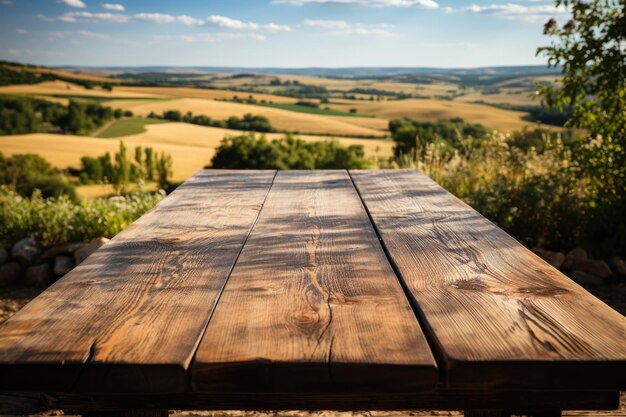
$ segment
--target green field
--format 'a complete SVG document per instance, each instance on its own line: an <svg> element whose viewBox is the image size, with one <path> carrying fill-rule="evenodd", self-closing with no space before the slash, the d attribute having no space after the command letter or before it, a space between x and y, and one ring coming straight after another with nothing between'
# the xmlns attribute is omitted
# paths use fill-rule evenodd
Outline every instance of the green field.
<svg viewBox="0 0 626 417"><path fill-rule="evenodd" d="M144 118L130 118L128 119L122 119L114 121L110 127L98 135L99 138L113 138L134 135L146 132L145 125L168 123L168 121L164 120Z"/></svg>
<svg viewBox="0 0 626 417"><path fill-rule="evenodd" d="M303 105L286 103L253 103L256 105L281 109L289 111L304 113L323 115L332 116L355 117L365 117L369 118L375 116L355 113L351 113L322 107L315 107Z"/></svg>

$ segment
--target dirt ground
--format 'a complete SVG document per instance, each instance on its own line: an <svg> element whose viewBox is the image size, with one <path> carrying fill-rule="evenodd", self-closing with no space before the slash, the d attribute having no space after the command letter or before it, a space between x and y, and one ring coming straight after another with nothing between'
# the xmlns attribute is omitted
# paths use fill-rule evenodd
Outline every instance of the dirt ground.
<svg viewBox="0 0 626 417"><path fill-rule="evenodd" d="M241 411L175 411L170 411L170 417L424 417L463 416L463 412L447 411L400 411L337 412L329 411L316 412L302 411L261 411L257 412ZM0 288L0 325L40 293L42 289L19 288ZM589 291L622 314L626 316L626 283L600 287L586 287ZM619 409L610 411L565 411L562 416L609 417L626 417L626 392L622 392ZM63 414L58 411L51 411L36 417L49 416Z"/></svg>

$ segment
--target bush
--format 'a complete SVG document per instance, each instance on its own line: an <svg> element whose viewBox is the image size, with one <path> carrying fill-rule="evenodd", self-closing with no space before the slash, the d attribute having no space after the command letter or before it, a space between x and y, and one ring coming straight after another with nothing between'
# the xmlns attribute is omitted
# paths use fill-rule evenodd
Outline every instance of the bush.
<svg viewBox="0 0 626 417"><path fill-rule="evenodd" d="M63 177L44 159L38 155L28 154L18 154L6 159L1 153L0 156L0 184L7 186L19 194L27 197L31 195L35 190L39 190L43 197L58 197L66 194L70 199L75 200L76 195L74 186L64 181Z"/></svg>
<svg viewBox="0 0 626 417"><path fill-rule="evenodd" d="M472 138L478 141L487 138L491 131L482 125L466 123L461 118L456 118L449 121L423 122L407 119L398 119L390 121L389 126L393 139L396 143L394 150L395 156L406 155L411 155L414 159L417 153L423 154L427 145L436 141L445 145L450 150L454 149L463 151L461 140L462 138L465 146L469 143L467 139Z"/></svg>
<svg viewBox="0 0 626 417"><path fill-rule="evenodd" d="M464 200L482 214L529 247L539 247L563 250L579 245L583 242L586 231L584 226L588 211L589 190L587 181L572 173L576 170L575 156L572 151L558 140L552 141L546 136L541 155L534 148L526 152L508 143L506 136L495 132L476 146L463 153L456 150L451 154L440 151L443 144L435 142L427 145L424 154L414 165L458 197Z"/></svg>
<svg viewBox="0 0 626 417"><path fill-rule="evenodd" d="M46 246L72 242L85 242L100 236L113 237L164 198L165 194L161 192L152 194L140 190L129 196L90 200L77 203L66 197L44 199L40 193L36 193L30 198L22 196L6 187L0 186L0 228L3 232L3 238L9 246L25 236L32 237Z"/></svg>
<svg viewBox="0 0 626 417"><path fill-rule="evenodd" d="M368 168L372 166L372 161L365 158L363 149L361 145L342 146L335 140L315 142L307 142L291 136L280 139L269 141L263 136L257 138L254 134L224 138L212 160L212 168L247 169L349 169Z"/></svg>
<svg viewBox="0 0 626 417"><path fill-rule="evenodd" d="M124 113L120 110L116 110L93 103L88 103L72 101L67 106L29 97L7 96L0 96L0 134L19 134L49 132L61 132L82 135L87 135L114 117L121 117Z"/></svg>

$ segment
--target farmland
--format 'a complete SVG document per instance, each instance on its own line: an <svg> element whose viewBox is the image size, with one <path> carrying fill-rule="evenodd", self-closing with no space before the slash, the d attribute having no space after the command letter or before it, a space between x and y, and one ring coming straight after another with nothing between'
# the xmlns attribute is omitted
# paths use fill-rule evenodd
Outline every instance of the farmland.
<svg viewBox="0 0 626 417"><path fill-rule="evenodd" d="M167 121L157 119L139 118L131 118L114 121L113 122L96 135L91 135L101 138L114 138L135 135L146 132L145 126L155 124L167 123Z"/></svg>
<svg viewBox="0 0 626 417"><path fill-rule="evenodd" d="M146 124L144 133L120 138L108 139L68 135L38 134L0 136L0 149L6 156L28 153L37 153L59 168L76 167L80 166L80 158L84 156L96 157L108 152L112 154L119 149L119 140L123 140L126 146L131 149L138 146L151 146L157 151L169 153L173 159L173 180L182 181L209 163L216 147L225 136L233 136L243 133L237 131L179 123ZM393 143L389 140L345 138L336 138L344 145L360 144L364 146L367 155L376 156L391 156ZM303 135L299 138L308 141L328 140L326 137ZM271 139L284 136L281 134L266 134Z"/></svg>
<svg viewBox="0 0 626 417"><path fill-rule="evenodd" d="M304 73L290 74L237 74L202 72L193 76L167 73L132 73L80 70L64 71L55 69L44 82L1 86L0 94L34 97L66 105L72 100L89 102L131 112L133 116L110 121L87 137L46 133L0 137L0 151L7 155L36 152L59 168L78 167L82 155L97 156L106 152L115 153L121 139L131 149L137 146L151 146L158 152L165 152L173 155L173 180L182 180L209 163L215 149L225 137L239 135L242 131L184 123L168 123L155 117L170 111L207 117L217 122L250 114L267 118L275 133L266 134L271 140L291 131L305 141L321 141L336 137L343 145L362 144L367 156L388 157L392 155L393 143L390 139L389 122L394 119L407 118L423 121L444 121L458 119L506 132L535 127L526 112L494 107L480 102L517 106L533 104L530 93L535 82L551 82L551 75L499 75L490 82L484 77L443 73L436 75L405 74L379 75L370 77L333 75L319 76ZM161 86L140 85L144 80ZM28 69L44 74L46 69Z"/></svg>

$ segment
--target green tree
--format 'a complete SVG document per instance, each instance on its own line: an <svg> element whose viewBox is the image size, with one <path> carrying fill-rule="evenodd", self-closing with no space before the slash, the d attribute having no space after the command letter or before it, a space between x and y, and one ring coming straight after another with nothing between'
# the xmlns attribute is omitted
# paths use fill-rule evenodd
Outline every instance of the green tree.
<svg viewBox="0 0 626 417"><path fill-rule="evenodd" d="M126 186L130 180L131 163L128 157L127 153L127 149L122 140L120 143L119 151L115 155L114 177L111 181L117 191L124 191Z"/></svg>
<svg viewBox="0 0 626 417"><path fill-rule="evenodd" d="M31 196L38 189L43 197L55 197L66 195L75 201L76 197L74 186L65 181L63 177L44 159L38 155L30 154L18 154L6 159L0 152L0 184L7 186L21 195L27 197Z"/></svg>
<svg viewBox="0 0 626 417"><path fill-rule="evenodd" d="M85 175L84 178L89 182L98 182L103 180L103 171L101 162L100 158L94 158L87 156L81 158L82 171Z"/></svg>
<svg viewBox="0 0 626 417"><path fill-rule="evenodd" d="M144 164L146 175L147 180L151 181L154 180L155 163L154 158L154 153L153 148L147 146L144 150L145 156L144 160Z"/></svg>
<svg viewBox="0 0 626 417"><path fill-rule="evenodd" d="M158 180L159 185L162 189L166 189L170 183L170 179L172 175L172 169L173 161L171 155L167 154L163 152L160 156L157 153L156 164L156 169Z"/></svg>
<svg viewBox="0 0 626 417"><path fill-rule="evenodd" d="M553 67L562 66L563 72L562 84L555 86L542 86L540 92L548 105L562 109L571 106L572 114L570 125L590 130L592 134L600 134L606 137L619 138L626 141L626 3L622 0L556 0L557 7L569 7L573 15L562 27L555 19L551 19L545 24L544 33L553 39L551 45L539 48L537 53L545 55L548 59L548 64Z"/></svg>
<svg viewBox="0 0 626 417"><path fill-rule="evenodd" d="M561 109L571 107L572 115L568 122L570 126L586 129L589 133L589 137L579 150L579 172L572 171L570 175L582 175L588 179L592 189L585 229L587 244L595 248L597 252L626 252L626 160L626 2L622 0L556 0L556 5L571 10L571 18L563 24L551 19L545 24L544 33L553 39L549 46L539 48L537 53L547 56L549 66L560 66L562 70L562 82L554 86L540 86L540 93L548 106Z"/></svg>

